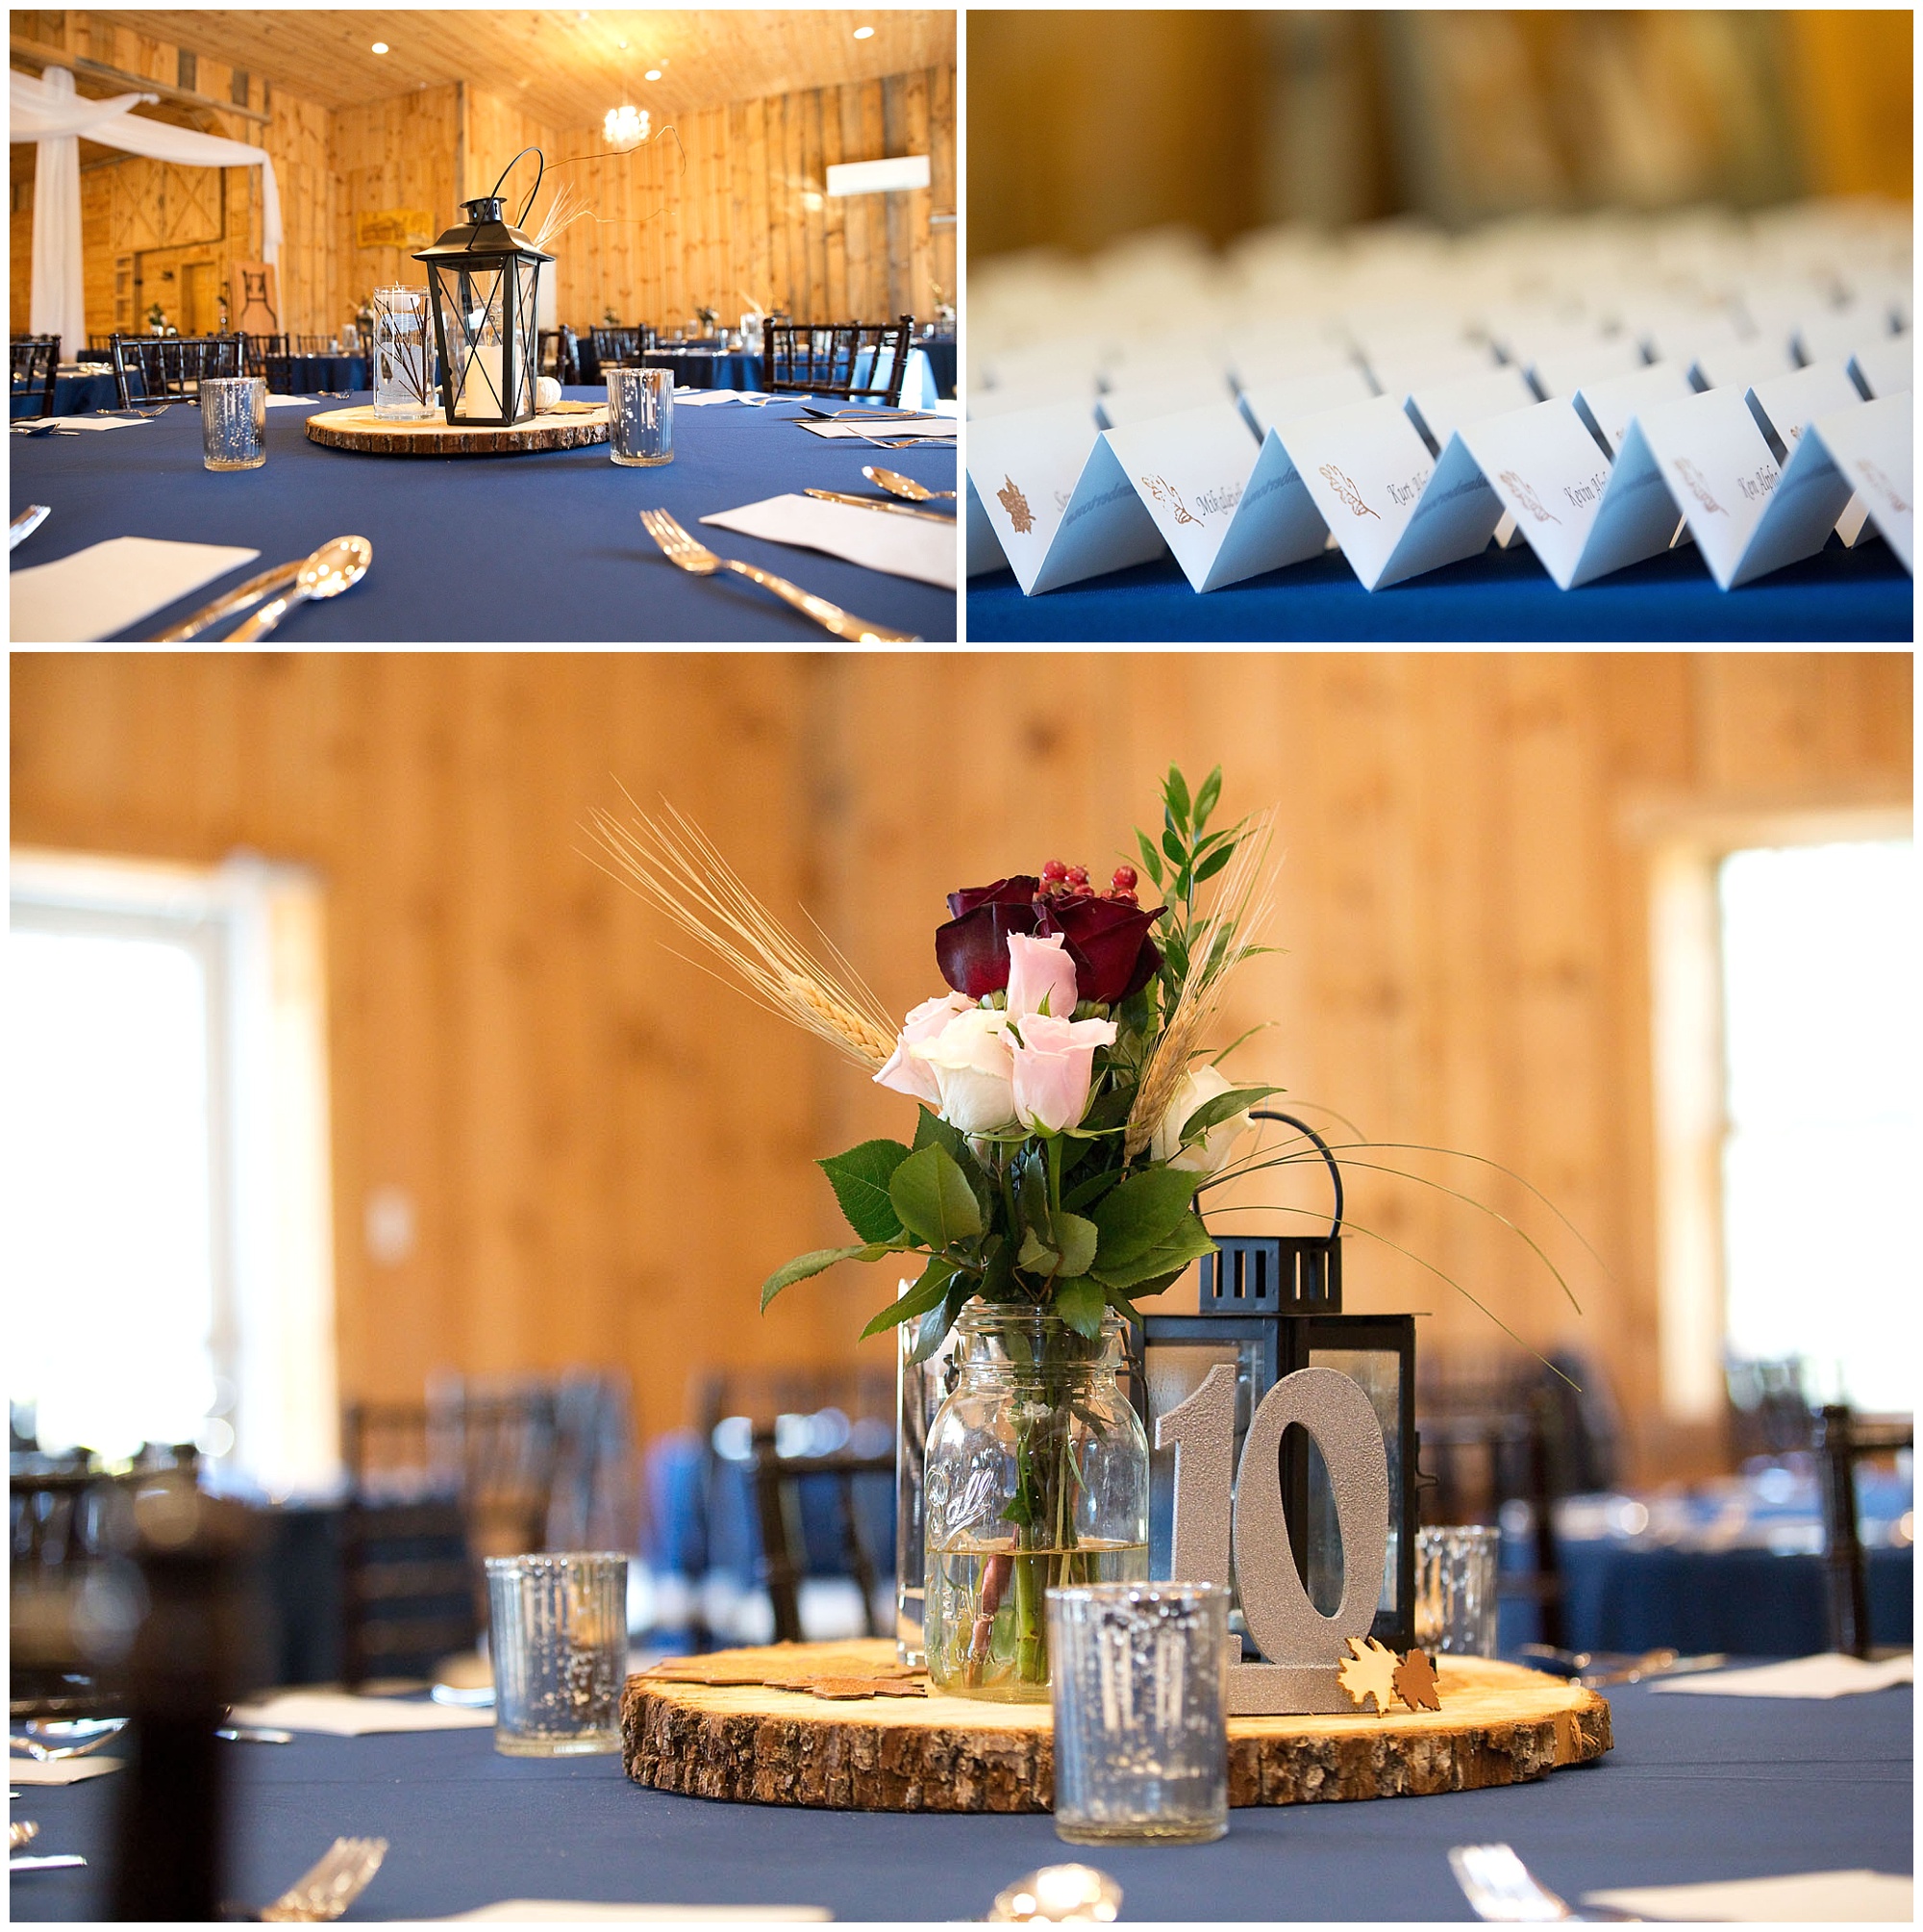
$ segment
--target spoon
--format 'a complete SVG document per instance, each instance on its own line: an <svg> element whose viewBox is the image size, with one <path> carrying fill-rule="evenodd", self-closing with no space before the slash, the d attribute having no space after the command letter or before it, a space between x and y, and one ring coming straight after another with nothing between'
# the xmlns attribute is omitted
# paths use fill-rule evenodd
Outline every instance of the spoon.
<svg viewBox="0 0 1923 1932"><path fill-rule="evenodd" d="M955 498L957 491L930 489L908 476L882 466L863 465L862 474L872 482L891 494L912 501L920 502L939 498Z"/></svg>
<svg viewBox="0 0 1923 1932"><path fill-rule="evenodd" d="M305 601L329 599L358 585L371 565L372 545L362 537L347 536L336 539L315 551L303 563L293 585L268 600L229 636L228 642L252 642L271 633L293 607Z"/></svg>
<svg viewBox="0 0 1923 1932"><path fill-rule="evenodd" d="M124 1729L127 1719L121 1719L57 1721L29 1720L22 1724L23 1735L10 1735L10 1748L22 1750L36 1761L53 1762L90 1754Z"/></svg>

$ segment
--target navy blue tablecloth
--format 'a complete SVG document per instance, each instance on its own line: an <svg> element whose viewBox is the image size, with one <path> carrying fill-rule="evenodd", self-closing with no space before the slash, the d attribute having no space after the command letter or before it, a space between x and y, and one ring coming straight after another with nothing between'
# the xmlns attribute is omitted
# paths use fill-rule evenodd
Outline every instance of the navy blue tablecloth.
<svg viewBox="0 0 1923 1932"><path fill-rule="evenodd" d="M487 1730L347 1739L303 1736L287 1747L235 1745L225 1762L236 1788L227 1895L255 1909L280 1893L338 1835L385 1836L391 1844L380 1875L346 1916L353 1920L437 1917L513 1897L671 1904L812 1903L843 1920L982 1919L1001 1886L1042 1864L1091 1858L1123 1885L1123 1919L1469 1919L1445 1858L1452 1845L1505 1840L1564 1898L1608 1886L1723 1880L1827 1869L1911 1870L1911 1694L1907 1688L1817 1703L1659 1694L1642 1685L1612 1692L1615 1748L1598 1764L1524 1786L1414 1798L1235 1811L1227 1837L1211 1846L1082 1850L1061 1844L1047 1817L892 1816L729 1804L641 1790L625 1780L616 1756L544 1762L499 1757ZM107 1905L115 1776L34 1792L12 1810L42 1824L36 1850L83 1852L89 1868L14 1877L10 1895L15 1920L90 1919Z"/></svg>
<svg viewBox="0 0 1923 1932"><path fill-rule="evenodd" d="M60 372L56 376L52 413L58 416L115 409L117 402L117 390L112 371L91 368L78 373ZM12 417L35 416L40 414L40 391L37 389L28 393L12 395L11 414Z"/></svg>
<svg viewBox="0 0 1923 1932"><path fill-rule="evenodd" d="M324 448L304 436L305 409L270 409L263 468L217 475L202 467L198 412L181 407L145 425L97 435L12 439L12 500L50 504L53 514L11 559L12 569L44 563L106 539L126 535L253 546L262 556L123 634L128 642L147 637L270 564L305 555L335 535L362 534L374 546L374 565L362 584L335 600L296 610L276 636L288 642L679 641L820 644L826 633L738 575L694 578L670 565L640 528L638 510L661 506L723 554L754 563L873 622L937 641L956 638L954 593L801 549L699 526L699 516L811 486L873 494L860 470L880 460L936 489L956 487L953 448L879 451L856 441L824 441L795 427L797 401L756 409L731 403L677 412L675 462L658 469L612 465L605 446L495 458L384 458Z"/></svg>
<svg viewBox="0 0 1923 1932"><path fill-rule="evenodd" d="M1672 551L1569 592L1560 590L1526 545L1484 554L1385 590L1365 592L1348 564L1335 552L1223 590L1195 593L1171 556L1057 591L1025 598L1008 571L970 580L966 594L970 641L1898 641L1913 637L1913 582L1886 543L1874 539L1849 551L1834 540L1825 552L1734 592L1719 591L1693 546Z"/></svg>
<svg viewBox="0 0 1923 1932"><path fill-rule="evenodd" d="M306 354L288 358L288 394L311 394L322 391L360 391L368 389L371 382L369 360L362 355Z"/></svg>
<svg viewBox="0 0 1923 1932"><path fill-rule="evenodd" d="M928 354L939 396L947 398L956 396L958 351L957 339L953 337L933 337L920 339L916 345Z"/></svg>
<svg viewBox="0 0 1923 1932"><path fill-rule="evenodd" d="M700 349L649 351L642 356L642 365L672 368L677 385L701 389L758 389L762 379L762 360L759 354Z"/></svg>

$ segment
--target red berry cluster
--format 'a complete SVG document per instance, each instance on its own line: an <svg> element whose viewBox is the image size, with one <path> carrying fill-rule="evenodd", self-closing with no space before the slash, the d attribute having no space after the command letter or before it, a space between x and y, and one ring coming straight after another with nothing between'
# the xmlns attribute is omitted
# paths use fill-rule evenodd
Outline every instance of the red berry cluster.
<svg viewBox="0 0 1923 1932"><path fill-rule="evenodd" d="M1042 895L1086 898L1097 896L1090 882L1087 868L1083 866L1069 866L1058 859L1049 859L1041 867ZM1138 875L1134 867L1123 864L1112 872L1111 891L1102 896L1132 906L1138 904L1135 890Z"/></svg>

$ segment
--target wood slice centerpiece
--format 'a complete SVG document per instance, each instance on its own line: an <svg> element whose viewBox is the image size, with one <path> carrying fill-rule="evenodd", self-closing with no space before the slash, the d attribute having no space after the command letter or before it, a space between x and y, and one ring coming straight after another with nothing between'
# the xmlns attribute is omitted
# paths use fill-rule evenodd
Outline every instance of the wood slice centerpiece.
<svg viewBox="0 0 1923 1932"><path fill-rule="evenodd" d="M624 1768L636 1783L711 1798L837 1809L946 1812L1046 1812L1052 1808L1052 1719L1049 1705L997 1704L931 1694L925 1675L903 1670L887 1640L832 1644L780 1644L678 1660L626 1681L621 1709ZM1230 1719L1230 1802L1236 1807L1425 1794L1521 1783L1600 1758L1613 1744L1608 1701L1573 1683L1487 1659L1438 1658L1439 1713Z"/></svg>
<svg viewBox="0 0 1923 1932"><path fill-rule="evenodd" d="M573 448L607 442L609 432L607 405L564 400L554 409L512 426L448 425L443 414L412 423L377 418L371 406L363 405L316 413L306 419L306 434L319 444L365 453L394 456L494 456Z"/></svg>

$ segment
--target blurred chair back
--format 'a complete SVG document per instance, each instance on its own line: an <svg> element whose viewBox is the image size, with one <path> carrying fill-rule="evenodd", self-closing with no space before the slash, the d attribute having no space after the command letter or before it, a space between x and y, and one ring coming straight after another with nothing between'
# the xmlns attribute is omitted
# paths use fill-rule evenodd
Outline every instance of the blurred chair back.
<svg viewBox="0 0 1923 1932"><path fill-rule="evenodd" d="M790 392L880 402L890 408L899 404L912 341L913 318L906 314L890 324L782 324L767 318L763 323L762 389L774 393Z"/></svg>
<svg viewBox="0 0 1923 1932"><path fill-rule="evenodd" d="M1732 1358L1726 1365L1731 1455L1736 1466L1759 1457L1776 1458L1813 1448L1814 1414L1806 1384L1804 1364L1800 1358L1763 1361Z"/></svg>
<svg viewBox="0 0 1923 1932"><path fill-rule="evenodd" d="M639 357L657 346L657 330L649 325L636 325L631 327L597 327L590 330L591 345L602 369L636 363Z"/></svg>
<svg viewBox="0 0 1923 1932"><path fill-rule="evenodd" d="M1814 1442L1819 1467L1819 1488L1823 1518L1828 1642L1832 1651L1867 1658L1871 1648L1867 1560L1859 1518L1856 1477L1858 1462L1868 1456L1913 1448L1913 1419L1861 1419L1847 1405L1825 1405L1814 1424Z"/></svg>
<svg viewBox="0 0 1923 1932"><path fill-rule="evenodd" d="M893 1453L866 1455L844 1451L823 1456L780 1456L772 1427L755 1431L752 1464L762 1544L762 1575L773 1605L776 1642L802 1642L804 1636L800 1611L800 1583L812 1568L803 1503L804 1484L833 1487L837 1549L834 1572L850 1577L861 1591L864 1632L871 1638L887 1633L876 1608L877 1566L861 1531L855 1488L858 1477L894 1479Z"/></svg>
<svg viewBox="0 0 1923 1932"><path fill-rule="evenodd" d="M135 403L168 404L197 400L199 381L204 377L236 377L244 373L245 340L241 335L197 338L113 335L112 363L119 406L124 409Z"/></svg>
<svg viewBox="0 0 1923 1932"><path fill-rule="evenodd" d="M62 339L58 336L13 336L10 342L10 413L49 415L53 413L55 387ZM17 405L23 400L29 405L23 412Z"/></svg>

